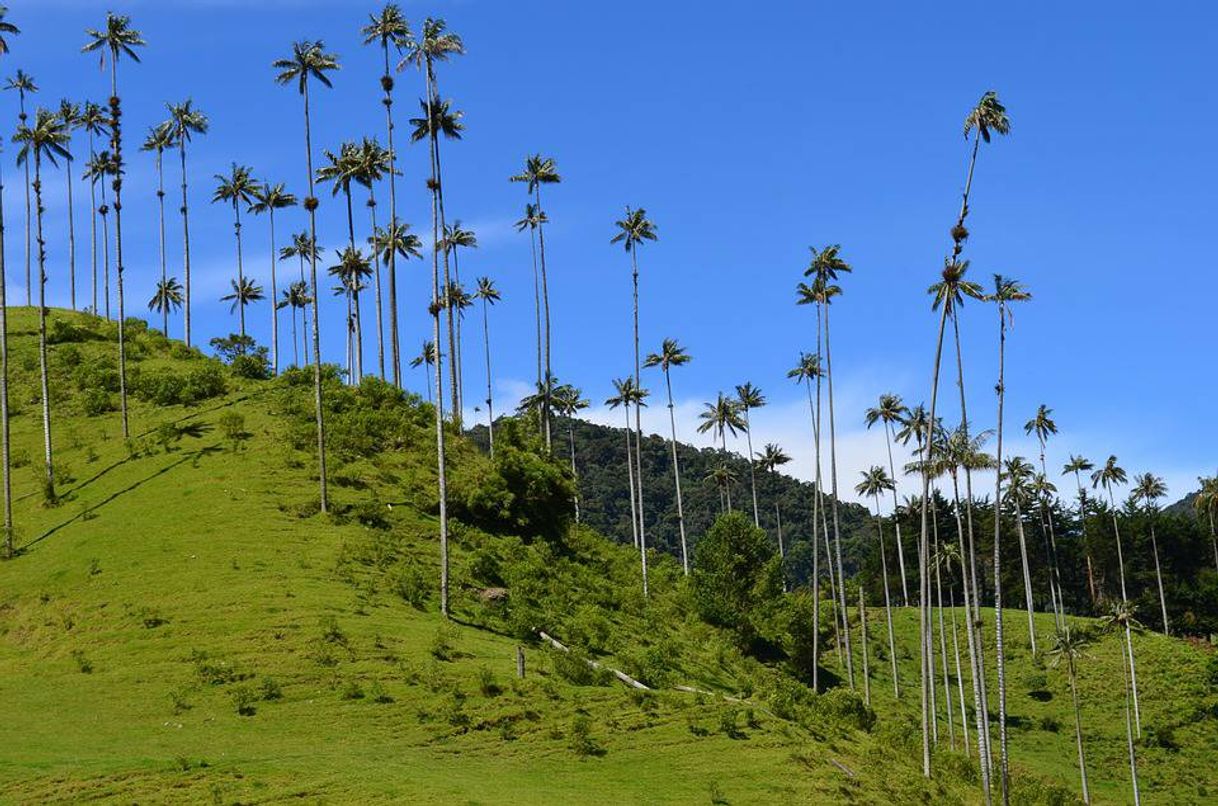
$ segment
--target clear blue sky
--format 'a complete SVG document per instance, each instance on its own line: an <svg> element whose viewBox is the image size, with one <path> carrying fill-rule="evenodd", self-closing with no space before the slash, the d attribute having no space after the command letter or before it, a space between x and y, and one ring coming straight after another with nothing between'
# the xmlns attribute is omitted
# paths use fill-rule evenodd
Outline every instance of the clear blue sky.
<svg viewBox="0 0 1218 806"><path fill-rule="evenodd" d="M441 89L466 115L466 138L444 146L448 211L478 232L482 246L462 259L463 276L494 276L505 296L493 315L497 393L506 403L534 374L529 240L511 229L525 202L523 187L505 181L533 150L555 157L564 180L547 198L556 373L599 403L631 365L628 256L608 241L623 205L645 206L661 237L641 252L643 341L653 350L666 335L681 339L696 359L675 377L683 434L692 437L699 402L748 379L762 387L772 404L757 416L755 441L776 440L799 458L795 472L806 476L808 432L801 394L784 376L799 352L812 346L811 311L791 304L811 244L840 243L855 269L833 314L845 488L864 465L881 460L882 440L862 430L860 408L888 389L916 402L926 397L935 323L925 291L942 263L967 161L961 119L984 90L996 88L1014 120L1012 135L983 150L977 173L967 253L978 281L997 271L1022 279L1036 296L1016 312L1008 359L1009 421L1018 428L1042 400L1052 406L1062 431L1049 460L1080 450L1097 459L1115 452L1131 473L1151 469L1168 477L1173 499L1217 464L1218 424L1207 418L1218 387L1212 361L1216 160L1213 76L1218 72L1218 12L1207 4L1035 3L997 8L974 4L698 3L594 3L469 0L403 5L412 23L429 13L443 16L466 40L468 55L440 68ZM147 37L142 64L121 66L129 169L124 220L131 311L140 311L158 273L152 156L134 150L147 126L164 118L163 102L191 96L212 120L191 154L198 330L209 336L236 329L219 297L235 272L229 210L208 203L215 174L236 160L303 193L301 99L273 82L270 64L300 38L321 38L343 61L333 89L316 95L314 134L317 151L363 135L384 136L377 51L361 46L358 31L374 3L134 0L114 3ZM1 70L32 72L42 89L36 102L105 97L108 85L94 57L80 55L84 27L101 25L106 7L91 0L10 0L9 20L23 28ZM972 414L979 425L992 425L997 321L993 309L973 304L963 316ZM12 297L22 300L21 186L9 144L4 156L8 275ZM66 300L63 181L47 178L51 295ZM403 269L404 352L414 356L426 332L424 263ZM424 150L405 146L399 215L427 231ZM267 276L265 221L246 225L248 271ZM346 227L341 207L324 196L320 241L338 246ZM398 78L399 133L422 91L417 72ZM340 303L327 298L328 356L341 360ZM169 206L171 273L181 276L176 202ZM480 384L477 319L469 320L470 385ZM78 203L79 269L87 266L88 211ZM251 310L252 332L266 342L270 309ZM0 117L15 125L16 96L3 94ZM300 210L282 215L282 233L302 227Z"/></svg>

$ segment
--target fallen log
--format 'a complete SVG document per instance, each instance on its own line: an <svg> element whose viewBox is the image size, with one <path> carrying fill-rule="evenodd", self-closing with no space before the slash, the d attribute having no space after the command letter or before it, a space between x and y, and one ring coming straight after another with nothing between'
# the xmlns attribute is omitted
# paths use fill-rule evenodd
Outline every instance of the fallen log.
<svg viewBox="0 0 1218 806"><path fill-rule="evenodd" d="M592 659L585 659L586 664L595 669L605 669L626 685L642 690L650 690L650 687L619 670L602 664ZM570 654L570 649L544 631L538 630L536 634L556 649Z"/></svg>

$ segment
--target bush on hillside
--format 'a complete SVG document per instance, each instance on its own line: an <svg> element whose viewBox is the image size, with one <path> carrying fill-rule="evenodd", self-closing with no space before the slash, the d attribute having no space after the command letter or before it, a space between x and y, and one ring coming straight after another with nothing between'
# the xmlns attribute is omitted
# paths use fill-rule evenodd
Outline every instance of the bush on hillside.
<svg viewBox="0 0 1218 806"><path fill-rule="evenodd" d="M695 605L702 618L710 623L735 630L745 644L751 643L762 633L762 624L772 616L772 611L781 596L781 569L774 549L764 531L758 528L741 512L732 512L721 516L697 544L691 578Z"/></svg>

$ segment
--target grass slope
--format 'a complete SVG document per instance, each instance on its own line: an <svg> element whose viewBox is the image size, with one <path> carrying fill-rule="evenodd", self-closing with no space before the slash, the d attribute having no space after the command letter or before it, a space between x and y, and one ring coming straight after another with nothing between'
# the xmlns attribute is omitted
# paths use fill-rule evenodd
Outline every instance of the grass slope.
<svg viewBox="0 0 1218 806"><path fill-rule="evenodd" d="M729 638L693 617L675 563L657 559L650 603L637 594L637 556L586 532L575 532L566 551L459 523L454 529L454 623L442 622L433 595L437 558L426 409L412 401L400 432L404 448L333 456L334 516L310 513L317 483L283 384L227 379L227 392L189 407L133 401L131 443L120 439L117 414L85 415L88 372L110 361L112 329L83 316L55 312L64 342L51 347L61 503L43 505L33 311L16 308L11 317L19 558L0 564L0 800L30 802L106 799L133 802L364 802L969 803L978 801L974 767L958 754L939 752L934 782L921 778L912 689L892 705L886 664L872 655L877 725L862 730L843 698L822 697L797 715L774 704L791 679L735 651ZM1217 791L1213 695L1205 689L1202 650L1155 635L1136 639L1146 724L1179 746L1140 748L1144 789L1160 802L1201 802ZM1074 789L1072 724L1063 677L1012 650L1012 743L1021 803L1053 797L1042 775ZM1102 641L1083 674L1084 711L1096 801L1121 802L1125 777L1119 703L1119 658L1113 638ZM521 623L549 629L565 641L665 687L647 694L580 673L583 665L527 643L528 676L514 679ZM136 335L132 362L145 377L158 369L185 374L210 363L153 333ZM454 446L454 494L464 496L490 466L470 445ZM914 682L916 613L897 617L901 675ZM502 576L512 604L506 607L482 596L490 576ZM230 441L221 420L228 411L242 415L244 436ZM882 610L869 615L873 651L884 643ZM703 695L673 690L678 683L715 691ZM1012 613L1008 634L1020 636L1021 617Z"/></svg>

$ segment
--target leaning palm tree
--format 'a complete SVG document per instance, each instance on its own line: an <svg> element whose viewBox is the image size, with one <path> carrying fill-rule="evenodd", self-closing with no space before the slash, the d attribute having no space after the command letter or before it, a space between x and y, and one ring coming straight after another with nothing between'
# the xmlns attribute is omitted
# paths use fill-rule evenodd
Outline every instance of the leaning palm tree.
<svg viewBox="0 0 1218 806"><path fill-rule="evenodd" d="M1072 632L1069 626L1064 626L1057 631L1054 642L1048 652L1051 661L1051 665L1055 668L1065 661L1072 698L1076 738L1076 743L1083 801L1086 805L1091 803L1087 779L1081 719L1081 712L1077 684L1077 666L1081 660L1088 657L1084 650L1087 642L1085 636Z"/></svg>
<svg viewBox="0 0 1218 806"><path fill-rule="evenodd" d="M394 81L391 71L389 52L391 45L399 54L410 45L412 36L407 20L396 3L386 3L379 13L369 15L369 23L361 29L365 45L379 43L382 51L384 71L380 79L381 88L384 93L383 104L386 111L388 175L389 179L390 213L389 232L396 232L400 226L397 218L395 174L394 125L392 112ZM394 386L402 387L398 318L396 271L397 252L390 250L385 256L388 273L388 293L391 366Z"/></svg>
<svg viewBox="0 0 1218 806"><path fill-rule="evenodd" d="M763 407L766 403L766 399L759 388L755 387L750 383L746 382L745 384L736 386L737 401L744 418L746 438L749 458L753 456L751 437L752 431L750 413L752 409ZM753 464L750 460L750 480L755 527L760 528L759 511L757 496L755 470Z"/></svg>
<svg viewBox="0 0 1218 806"><path fill-rule="evenodd" d="M1046 444L1049 437L1056 434L1058 429L1056 423L1052 418L1052 409L1041 403L1034 417L1026 422L1024 428L1026 434L1036 436L1038 442L1041 473L1034 483L1038 493L1037 498L1041 512L1042 529L1049 537L1050 585L1051 595L1054 599L1054 608L1058 627L1063 626L1064 614L1063 590L1057 553L1055 529L1050 496L1053 486L1047 479Z"/></svg>
<svg viewBox="0 0 1218 806"><path fill-rule="evenodd" d="M166 249L165 236L163 154L166 149L173 147L173 134L169 122L149 127L145 142L141 145L141 150L155 153L156 169L158 181L156 194L158 201L159 223L159 251L161 275L159 287L163 287L167 281ZM163 307L159 309L162 314L162 332L168 337L168 307Z"/></svg>
<svg viewBox="0 0 1218 806"><path fill-rule="evenodd" d="M409 362L410 368L417 368L424 365L429 370L436 365L439 360L439 353L436 347L436 342L429 340L423 342L420 353ZM425 381L425 385L428 402L432 402L431 389L430 381Z"/></svg>
<svg viewBox="0 0 1218 806"><path fill-rule="evenodd" d="M455 220L452 225L446 226L442 240L442 247L451 254L453 273L452 288L459 288L461 284L459 271L458 250L464 248L478 248L477 237L473 231L463 228L460 220ZM460 310L460 295L449 295L446 300L449 306L457 305L452 311L455 321L454 333L455 345L452 361L456 380L455 385L457 406L464 408L464 387L462 333L461 327L463 317ZM546 407L547 412L549 408L548 401Z"/></svg>
<svg viewBox="0 0 1218 806"><path fill-rule="evenodd" d="M953 245L950 262L958 259L969 234L964 222L969 214L969 200L976 162L981 142L990 143L993 134L1006 135L1010 132L1010 120L1003 105L998 99L996 93L992 90L986 92L966 117L963 128L964 138L973 135L973 143L966 180L962 196L962 206L956 223L951 232Z"/></svg>
<svg viewBox="0 0 1218 806"><path fill-rule="evenodd" d="M51 428L45 292L46 278L46 247L43 235L42 168L44 159L54 166L58 165L57 159L68 159L67 145L70 136L64 123L51 111L39 108L35 113L33 126L23 125L19 128L14 140L21 145L17 159L20 165L34 164L34 177L32 185L35 198L36 239L38 274L39 351L45 461L44 496L47 502L56 502L54 483Z"/></svg>
<svg viewBox="0 0 1218 806"><path fill-rule="evenodd" d="M473 297L482 301L483 319L484 347L486 370L486 402L488 417L488 439L490 455L494 458L494 423L490 344L489 329L489 307L497 303L502 297L490 277L480 277L477 281L477 288Z"/></svg>
<svg viewBox="0 0 1218 806"><path fill-rule="evenodd" d="M1086 526L1086 505L1087 499L1085 486L1083 484L1081 474L1093 470L1094 466L1092 462L1081 456L1071 455L1068 461L1063 467L1062 475L1073 474L1076 481L1080 530L1080 542L1084 549L1087 572L1088 590L1091 601L1093 605L1097 602L1097 593L1094 578L1093 564L1088 546Z"/></svg>
<svg viewBox="0 0 1218 806"><path fill-rule="evenodd" d="M885 393L880 395L877 406L868 408L863 416L868 430L878 422L883 424L889 463L889 475L894 481L892 489L893 511L896 512L898 505L896 487L895 465L892 452L892 441L895 427L902 423L909 411L899 394ZM910 602L907 588L906 571L901 535L900 518L894 518L894 528L902 592L902 604L907 607Z"/></svg>
<svg viewBox="0 0 1218 806"><path fill-rule="evenodd" d="M873 498L875 509L875 520L880 551L881 569L885 599L885 608L888 632L889 652L895 699L900 699L900 689L893 629L891 603L886 555L883 534L883 520L880 510L879 498L882 494L895 488L895 482L883 467L878 465L861 472L862 479L854 488L857 494Z"/></svg>
<svg viewBox="0 0 1218 806"><path fill-rule="evenodd" d="M12 558L14 552L12 506L8 374L8 368L6 264L4 249L3 178L0 172L0 460L3 466L3 504L4 554L6 558ZM4 20L8 10L0 5L0 55L9 53L6 35L21 33L16 26Z"/></svg>
<svg viewBox="0 0 1218 806"><path fill-rule="evenodd" d="M819 347L822 331L818 323L818 350L816 354L801 353L799 363L787 373L788 377L806 386L814 446L814 480L812 542L813 565L812 572L813 623L819 624L820 592L819 550L817 536L822 521L823 503L823 488L821 472L820 407L821 380L823 375L820 363ZM813 630L812 663L813 689L819 692L819 630ZM833 612L837 612L837 602L831 553L827 553ZM816 403L813 397L813 383L815 379ZM828 535L826 531L824 538L828 550ZM833 623L838 623L835 614Z"/></svg>
<svg viewBox="0 0 1218 806"><path fill-rule="evenodd" d="M70 289L70 302L72 309L76 311L76 243L75 239L73 177L71 171L65 168L64 174L67 188L68 212L69 283ZM69 136L69 143L66 147L70 155L66 159L69 165L74 158L70 152L70 139L73 131L81 127L82 121L82 113L80 105L67 99L62 99L57 113L65 126Z"/></svg>
<svg viewBox="0 0 1218 806"><path fill-rule="evenodd" d="M110 113L111 149L116 168L113 181L115 221L115 262L118 311L119 391L123 438L130 437L127 406L125 324L123 281L122 192L123 164L121 126L122 111L118 87L117 70L120 57L124 55L136 63L140 61L135 49L146 44L140 33L130 26L130 17L109 12L104 30L87 29L86 33L91 40L82 47L82 52L100 51L103 65L108 51L109 55L111 82Z"/></svg>
<svg viewBox="0 0 1218 806"><path fill-rule="evenodd" d="M671 433L671 446L679 532L683 573L689 575L689 565L688 548L685 529L683 502L681 486L679 461L677 451L677 435L675 423L675 415L670 373L671 368L686 365L692 358L675 339L664 339L659 352L649 354L644 361L644 367L660 367L665 377Z"/></svg>
<svg viewBox="0 0 1218 806"><path fill-rule="evenodd" d="M1118 558L1122 602L1126 603L1130 601L1128 597L1117 509L1115 503L1113 487L1127 483L1127 475L1124 469L1119 466L1115 455L1110 455L1103 467L1096 469L1091 476L1093 489L1102 486L1108 495ZM1128 667L1134 717L1138 736L1141 736L1140 713L1136 673L1132 643L1132 629L1128 620L1124 623L1128 658Z"/></svg>
<svg viewBox="0 0 1218 806"><path fill-rule="evenodd" d="M622 243L631 258L633 298L634 379L636 388L641 389L641 363L639 333L638 295L638 270L637 251L644 242L657 240L656 228L653 222L647 218L645 208L633 209L627 206L624 218L615 222L618 232L611 238L610 243ZM641 406L635 405L635 436L637 496L640 544L645 545L645 523L643 513L643 498L641 452Z"/></svg>
<svg viewBox="0 0 1218 806"><path fill-rule="evenodd" d="M323 42L304 40L294 43L292 56L272 63L277 72L275 81L280 84L296 83L304 102L305 141L308 192L303 204L309 214L310 272L310 297L312 301L312 346L313 350L315 414L317 430L320 497L320 512L328 512L325 450L325 438L322 396L322 379L323 371L320 358L319 303L317 276L316 198L311 143L311 126L309 102L309 78L313 79L330 88L332 84L326 73L339 68L335 55L326 53Z"/></svg>
<svg viewBox="0 0 1218 806"><path fill-rule="evenodd" d="M1127 750L1130 767L1134 804L1140 806L1140 792L1138 784L1134 726L1131 722L1131 710L1134 723L1138 720L1138 712L1136 690L1136 681L1131 643L1129 637L1133 629L1142 625L1135 619L1136 606L1126 600L1113 604L1103 620L1107 628L1123 630L1127 639L1122 649L1123 686Z"/></svg>
<svg viewBox="0 0 1218 806"><path fill-rule="evenodd" d="M82 178L89 181L90 193L90 226L91 248L90 252L92 285L92 313L99 316L98 289L98 265L97 220L99 213L97 198L97 186L98 176L93 173L93 167L97 156L95 148L94 137L105 133L108 124L103 109L96 103L89 101L82 106L80 125L87 132L89 156Z"/></svg>
<svg viewBox="0 0 1218 806"><path fill-rule="evenodd" d="M31 196L31 179L29 162L24 165L25 171L25 263L26 285L26 306L32 305L32 266L33 258L32 229L34 225ZM15 75L6 81L4 89L17 91L19 98L18 130L27 126L28 118L25 106L26 95L36 93L38 87L33 77L19 68Z"/></svg>
<svg viewBox="0 0 1218 806"><path fill-rule="evenodd" d="M181 204L180 211L182 216L184 259L184 340L188 348L191 346L191 255L189 231L187 165L186 148L193 135L206 133L208 128L208 119L202 112L194 108L192 100L188 99L179 104L166 104L169 115L168 121L174 136L175 145L179 150L181 178Z"/></svg>
<svg viewBox="0 0 1218 806"><path fill-rule="evenodd" d="M536 339L536 370L539 381L544 371L544 337L542 311L540 273L537 252L537 231L548 219L544 212L540 211L534 203L526 203L524 216L513 224L518 233L528 229L530 237L533 274L535 331Z"/></svg>
<svg viewBox="0 0 1218 806"><path fill-rule="evenodd" d="M234 228L237 262L237 279L233 288L246 285L243 271L240 205L251 205L263 188L252 176L250 168L233 162L228 175L217 174L213 177L219 182L212 196L212 203L221 202L231 204L234 216ZM246 336L243 304L240 308L240 335Z"/></svg>
<svg viewBox="0 0 1218 806"><path fill-rule="evenodd" d="M1155 570L1161 610L1164 635L1170 634L1169 624L1155 528L1155 523L1158 513L1158 501L1167 495L1167 489L1163 479L1148 472L1134 477L1133 482L1133 495L1136 500L1140 500L1144 506L1149 523L1152 547L1155 564Z"/></svg>
<svg viewBox="0 0 1218 806"><path fill-rule="evenodd" d="M221 301L230 302L230 312L239 311L240 320L244 323L244 310L247 305L264 299L263 288L249 278L241 277L242 278L230 280L231 293L220 297ZM243 326L241 336L245 336Z"/></svg>
<svg viewBox="0 0 1218 806"><path fill-rule="evenodd" d="M1011 504L1015 520L1019 543L1024 585L1030 649L1034 657L1037 649L1035 634L1033 596L1029 561L1023 519L1023 504L1029 499L1031 483L1034 471L1031 465L1018 455L1003 459L1001 476L1007 487L1003 499ZM1003 699L1004 692L1000 692L1000 703ZM996 509L1001 513L1001 506Z"/></svg>
<svg viewBox="0 0 1218 806"><path fill-rule="evenodd" d="M1218 514L1218 476L1213 477L1198 477L1200 488L1194 499L1194 509L1198 519L1204 515L1208 516L1212 547L1214 554L1215 568L1218 569L1218 529L1216 529L1216 514Z"/></svg>
<svg viewBox="0 0 1218 806"><path fill-rule="evenodd" d="M577 471L574 426L574 418L577 413L590 405L589 400L582 398L581 390L569 384L564 384L548 390L542 401L543 405L551 407L561 416L567 418L568 425L571 471L575 486L574 505L576 523L581 523L579 488L579 476Z"/></svg>
<svg viewBox="0 0 1218 806"><path fill-rule="evenodd" d="M623 406L626 417L626 452L628 471L628 478L631 486L632 524L635 530L636 547L640 550L642 569L643 593L645 598L649 595L648 582L648 567L645 534L642 530L642 501L635 498L641 494L641 485L635 486L635 462L632 461L630 439L630 412L632 406L636 411L646 405L646 399L649 395L649 391L636 385L633 379L629 377L613 381L617 395L606 400L606 404L612 409ZM641 474L641 465L637 468Z"/></svg>
<svg viewBox="0 0 1218 806"><path fill-rule="evenodd" d="M778 468L790 462L792 458L782 450L777 444L767 443L760 452L755 454L755 461L758 469L772 474L774 481L778 479ZM774 503L777 539L780 559L785 560L785 547L783 539L781 513L780 505L776 494ZM783 585L785 593L786 587L786 581L784 576Z"/></svg>
<svg viewBox="0 0 1218 806"><path fill-rule="evenodd" d="M544 224L548 219L545 214L541 199L541 185L546 184L555 184L561 182L561 178L557 171L554 159L535 154L526 158L523 171L510 177L510 182L522 182L526 184L526 191L533 196L533 206L537 221L535 230L538 248L540 275L541 306L544 312L544 373L552 372L551 359L551 340L550 309L548 293L548 281L544 241Z"/></svg>
<svg viewBox="0 0 1218 806"><path fill-rule="evenodd" d="M283 291L281 298L276 304L277 308L291 307L292 311L293 357L293 365L300 366L300 353L297 326L298 311L303 314L309 303L307 283L302 280L291 282L288 288ZM307 354L307 348L303 351Z"/></svg>
<svg viewBox="0 0 1218 806"><path fill-rule="evenodd" d="M267 213L269 220L271 269L271 299L275 300L278 296L277 274L276 269L277 257L275 231L275 210L295 206L297 202L297 196L286 191L284 183L269 183L258 183L254 195L254 202L249 206L250 212L257 214ZM279 360L278 333L278 305L272 305L272 374L278 374Z"/></svg>
<svg viewBox="0 0 1218 806"><path fill-rule="evenodd" d="M176 278L170 277L157 283L155 292L148 302L148 310L159 312L166 321L170 311L180 309L183 301L183 288Z"/></svg>

